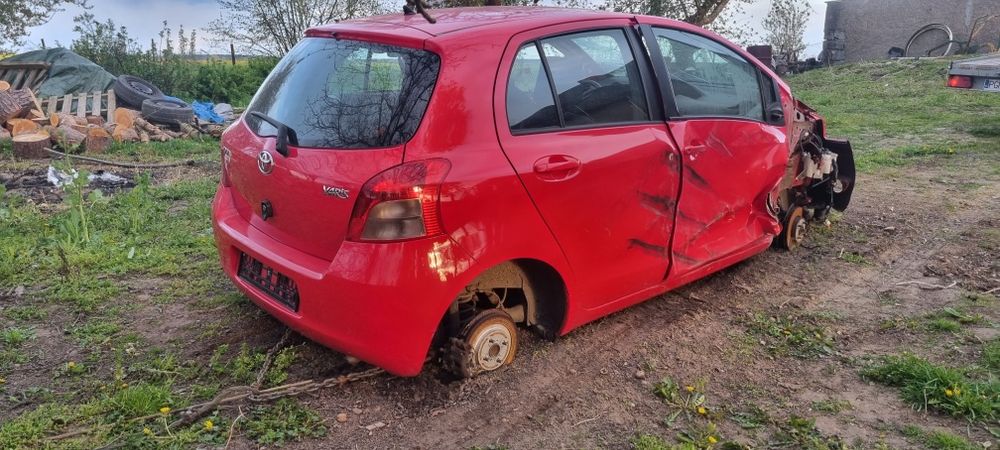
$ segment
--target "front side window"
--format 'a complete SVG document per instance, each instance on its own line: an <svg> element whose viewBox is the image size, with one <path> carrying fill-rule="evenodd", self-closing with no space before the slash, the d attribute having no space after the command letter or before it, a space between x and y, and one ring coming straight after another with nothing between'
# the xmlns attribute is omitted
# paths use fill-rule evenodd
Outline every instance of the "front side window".
<svg viewBox="0 0 1000 450"><path fill-rule="evenodd" d="M764 120L761 87L756 67L722 44L698 35L669 29L653 29L668 71L678 111L681 116L692 117L706 116L715 117L733 117Z"/></svg>
<svg viewBox="0 0 1000 450"><path fill-rule="evenodd" d="M627 38L621 28L577 33L547 38L523 45L519 50L512 65L507 87L507 112L511 131L535 130L558 127L581 127L596 125L649 121L649 115L645 94L637 65Z"/></svg>
<svg viewBox="0 0 1000 450"><path fill-rule="evenodd" d="M541 40L543 47L552 47L553 51L545 50L545 57L552 75L565 126L574 126L644 121L649 120L645 96L637 65L623 30L615 29L584 32L554 37Z"/></svg>
<svg viewBox="0 0 1000 450"><path fill-rule="evenodd" d="M409 140L416 131L427 107L439 70L439 57L431 52L367 42L314 37L302 39L279 63L268 77L248 107L247 112L259 112L286 125L295 132L300 147L351 149L374 148L400 145ZM273 135L276 130L267 122L246 114L246 123L258 136Z"/></svg>

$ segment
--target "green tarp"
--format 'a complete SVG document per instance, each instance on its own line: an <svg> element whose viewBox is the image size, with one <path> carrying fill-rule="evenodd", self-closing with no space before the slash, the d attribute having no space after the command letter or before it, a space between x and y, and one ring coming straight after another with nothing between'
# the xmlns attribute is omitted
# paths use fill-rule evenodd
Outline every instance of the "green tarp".
<svg viewBox="0 0 1000 450"><path fill-rule="evenodd" d="M115 77L100 66L89 60L65 48L55 48L28 52L5 58L2 62L46 62L51 65L46 79L35 93L38 98L78 93L88 93L108 90L114 82Z"/></svg>

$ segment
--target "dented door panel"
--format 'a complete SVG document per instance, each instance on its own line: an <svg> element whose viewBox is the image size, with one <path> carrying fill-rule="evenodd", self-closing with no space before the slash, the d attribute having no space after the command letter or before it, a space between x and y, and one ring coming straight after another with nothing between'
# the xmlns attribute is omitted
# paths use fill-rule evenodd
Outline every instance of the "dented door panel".
<svg viewBox="0 0 1000 450"><path fill-rule="evenodd" d="M678 277L705 264L739 251L760 241L762 237L776 234L781 229L778 220L768 212L767 198L777 185L784 173L789 152L787 139L781 128L753 121L716 119L695 119L670 122L669 127L680 148L683 168L681 194L678 204L673 249L674 261L672 275Z"/></svg>

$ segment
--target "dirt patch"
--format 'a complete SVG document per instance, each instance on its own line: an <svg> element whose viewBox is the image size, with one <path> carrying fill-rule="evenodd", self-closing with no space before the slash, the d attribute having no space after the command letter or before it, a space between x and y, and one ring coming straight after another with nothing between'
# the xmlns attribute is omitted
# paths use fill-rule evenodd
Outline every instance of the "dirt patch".
<svg viewBox="0 0 1000 450"><path fill-rule="evenodd" d="M831 229L815 236L808 251L766 253L709 278L579 329L555 342L529 341L514 366L500 373L468 381L444 383L434 366L412 379L385 378L305 400L328 418L347 411L351 418L343 425L331 420L330 438L322 442L303 442L291 447L390 447L403 442L420 449L500 444L516 448L625 447L629 437L640 432L658 434L670 440L677 431L662 424L669 411L652 393L652 383L666 376L681 382L706 381L709 407L732 412L754 405L770 418L761 429L747 430L725 417L717 421L724 436L750 442L767 438L776 425L793 415L815 418L819 431L867 447L883 442L900 449L916 447L898 432L907 423L950 430L981 442L993 438L981 430L968 428L963 420L917 412L901 400L896 390L868 383L857 374L862 360L868 357L912 351L932 359L956 364L955 348L974 355L974 345L957 336L883 328L888 317L913 321L960 301L962 289L981 290L998 285L994 265L1000 258L994 247L982 248L980 236L1000 219L1000 179L985 174L978 189L964 190L957 186L935 186L931 179L950 169L938 167L907 168L901 181L862 176L853 206ZM776 316L802 314L819 315L835 335L836 354L826 358L804 359L771 356L746 330L746 320L753 312ZM942 285L958 282L954 288L931 290L897 283L916 279ZM838 400L849 406L838 412L815 411L815 403ZM370 432L362 427L380 420L389 426ZM843 255L852 252L863 256L863 260L846 260ZM968 159L959 163L966 169L977 163ZM992 321L999 320L994 311L986 311ZM927 272L946 261L945 269ZM641 368L645 379L634 377ZM349 413L356 406L363 414Z"/></svg>

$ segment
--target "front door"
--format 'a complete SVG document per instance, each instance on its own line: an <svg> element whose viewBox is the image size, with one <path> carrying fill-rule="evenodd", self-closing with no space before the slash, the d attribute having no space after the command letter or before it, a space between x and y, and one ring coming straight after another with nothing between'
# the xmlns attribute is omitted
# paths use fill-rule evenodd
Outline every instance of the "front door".
<svg viewBox="0 0 1000 450"><path fill-rule="evenodd" d="M679 184L679 156L666 127L646 96L651 79L646 62L637 63L634 50L639 45L627 20L607 20L589 24L586 30L579 24L529 32L515 37L504 58L496 95L498 131L502 147L553 235L559 243L573 270L576 302L589 310L662 282L670 264L670 239Z"/></svg>
<svg viewBox="0 0 1000 450"><path fill-rule="evenodd" d="M683 165L682 185L673 245L674 263L671 274L678 276L771 239L777 227L777 219L768 212L768 195L775 189L784 173L789 150L784 118L769 122L765 115L771 92L764 91L774 84L765 81L765 77L758 68L733 50L709 37L668 28L643 27L647 42L655 40L656 44L649 53L664 63L656 69L667 76L670 85L663 89L672 92L669 128L680 149Z"/></svg>

